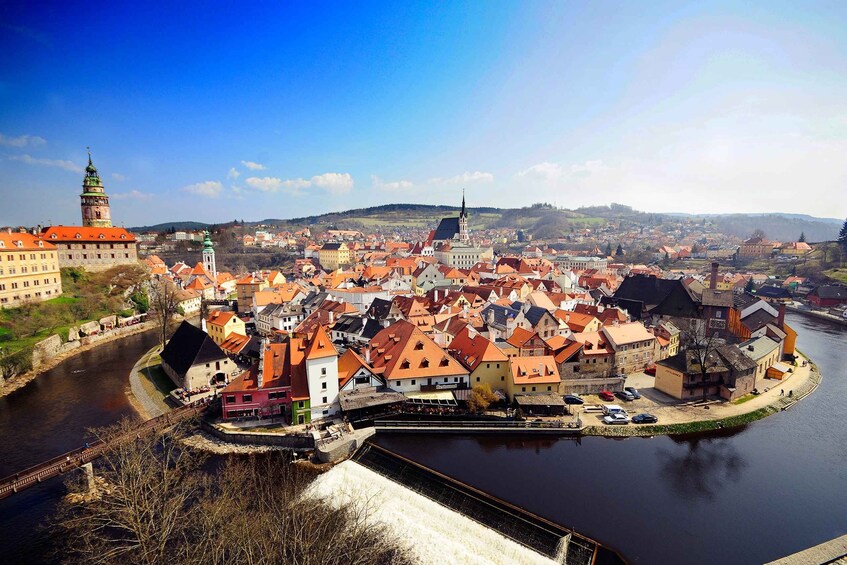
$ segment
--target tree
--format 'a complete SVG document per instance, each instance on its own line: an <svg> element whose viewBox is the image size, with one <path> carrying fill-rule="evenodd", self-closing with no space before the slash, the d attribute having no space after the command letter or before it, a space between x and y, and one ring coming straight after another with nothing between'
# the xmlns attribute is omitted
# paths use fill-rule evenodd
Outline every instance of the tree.
<svg viewBox="0 0 847 565"><path fill-rule="evenodd" d="M844 223L841 229L837 240L843 251L847 254L847 219Z"/></svg>
<svg viewBox="0 0 847 565"><path fill-rule="evenodd" d="M308 490L315 475L280 452L232 458L211 472L203 469L204 458L184 443L186 430L179 426L164 433L147 433L129 441L115 442L96 470L103 480L97 497L84 504L65 503L58 524L68 563L123 564L131 563L158 564L298 563L304 565L331 565L377 563L404 565L412 561L405 548L387 536L381 524L370 521L367 513L374 509L367 503L338 502L338 497L322 498ZM133 433L133 426L126 421L103 435L108 439Z"/></svg>
<svg viewBox="0 0 847 565"><path fill-rule="evenodd" d="M162 278L154 282L148 292L149 300L150 313L157 322L157 327L159 331L159 335L160 345L164 346L169 336L173 319L178 312L179 307L177 294L178 290L174 283L166 279Z"/></svg>
<svg viewBox="0 0 847 565"><path fill-rule="evenodd" d="M615 253L615 256L621 257L624 253L623 249L620 243L617 246Z"/></svg>
<svg viewBox="0 0 847 565"><path fill-rule="evenodd" d="M610 257L612 255L612 251L611 244L609 241L606 246L605 253L606 257Z"/></svg>
<svg viewBox="0 0 847 565"><path fill-rule="evenodd" d="M806 237L804 232L801 232L798 242L806 242Z"/></svg>
<svg viewBox="0 0 847 565"><path fill-rule="evenodd" d="M761 229L757 229L755 230L754 230L751 237L754 238L759 238L765 240L766 236L765 232Z"/></svg>
<svg viewBox="0 0 847 565"><path fill-rule="evenodd" d="M489 384L484 383L473 387L468 399L468 404L469 410L473 413L483 413L494 401L495 403L498 399L497 395L493 393Z"/></svg>
<svg viewBox="0 0 847 565"><path fill-rule="evenodd" d="M745 285L744 290L745 292L750 293L754 292L755 288L755 285L752 277L753 276L749 277Z"/></svg>
<svg viewBox="0 0 847 565"><path fill-rule="evenodd" d="M703 400L706 400L708 387L707 383L709 375L720 363L720 359L715 350L718 346L723 344L723 340L719 338L719 333L708 327L708 322L705 316L698 318L688 319L686 323L682 324L680 339L680 345L683 350L682 354L686 356L686 366L700 374L703 391Z"/></svg>

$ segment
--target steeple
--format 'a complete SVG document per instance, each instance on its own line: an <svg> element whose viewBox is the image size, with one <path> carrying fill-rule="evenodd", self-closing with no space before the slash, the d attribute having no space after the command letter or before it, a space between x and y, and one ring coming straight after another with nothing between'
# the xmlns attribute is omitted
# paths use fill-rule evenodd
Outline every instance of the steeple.
<svg viewBox="0 0 847 565"><path fill-rule="evenodd" d="M468 219L466 210L464 190L463 188L462 205L460 215L458 221L459 232L458 235L458 240L466 244L469 243L468 223Z"/></svg>
<svg viewBox="0 0 847 565"><path fill-rule="evenodd" d="M217 284L217 277L215 255L210 233L207 229L204 236L202 256L203 260L203 265L205 269L213 279L211 282L216 288Z"/></svg>
<svg viewBox="0 0 847 565"><path fill-rule="evenodd" d="M88 164L85 170L85 175L83 181L81 199L82 222L83 226L90 227L112 227L108 197L105 192L103 185L98 172L92 161L90 149L87 146L88 154Z"/></svg>
<svg viewBox="0 0 847 565"><path fill-rule="evenodd" d="M465 191L463 187L462 192L462 205L460 215L460 217L466 217L465 195Z"/></svg>

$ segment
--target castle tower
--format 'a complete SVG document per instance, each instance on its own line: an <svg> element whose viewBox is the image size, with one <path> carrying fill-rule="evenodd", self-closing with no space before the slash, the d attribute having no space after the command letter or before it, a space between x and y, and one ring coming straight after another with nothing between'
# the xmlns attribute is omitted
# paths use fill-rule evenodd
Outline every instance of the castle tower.
<svg viewBox="0 0 847 565"><path fill-rule="evenodd" d="M463 190L462 205L458 223L459 223L459 229L458 238L461 242L465 243L469 243L468 220L466 211L464 189Z"/></svg>
<svg viewBox="0 0 847 565"><path fill-rule="evenodd" d="M88 164L83 182L81 198L82 225L86 227L98 227L105 228L112 227L109 202L109 199L105 192L97 170L92 163L90 151Z"/></svg>
<svg viewBox="0 0 847 565"><path fill-rule="evenodd" d="M216 285L217 277L215 259L215 255L212 242L209 231L205 231L205 236L204 238L202 255L203 265L205 269L213 279L212 283Z"/></svg>

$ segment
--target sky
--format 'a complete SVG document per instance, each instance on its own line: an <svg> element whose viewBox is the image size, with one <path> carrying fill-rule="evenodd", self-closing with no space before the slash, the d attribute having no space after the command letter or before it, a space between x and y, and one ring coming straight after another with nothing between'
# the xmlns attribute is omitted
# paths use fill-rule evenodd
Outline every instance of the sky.
<svg viewBox="0 0 847 565"><path fill-rule="evenodd" d="M0 225L79 224L79 197L88 146L110 196L115 225L134 226L184 220L211 222L297 217L388 203L459 204L464 188L469 206L519 207L542 201L568 208L619 203L655 213L791 212L843 219L847 212L847 2L572 2L199 2L0 2Z"/></svg>

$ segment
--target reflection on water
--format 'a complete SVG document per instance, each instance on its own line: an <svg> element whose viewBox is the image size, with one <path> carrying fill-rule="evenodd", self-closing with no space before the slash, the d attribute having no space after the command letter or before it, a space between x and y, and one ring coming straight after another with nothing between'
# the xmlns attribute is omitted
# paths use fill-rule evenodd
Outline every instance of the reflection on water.
<svg viewBox="0 0 847 565"><path fill-rule="evenodd" d="M725 486L727 481L738 482L747 464L733 445L719 438L700 438L687 441L687 449L672 449L661 448L657 450L661 474L678 494L686 499L690 497L711 499Z"/></svg>

